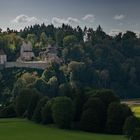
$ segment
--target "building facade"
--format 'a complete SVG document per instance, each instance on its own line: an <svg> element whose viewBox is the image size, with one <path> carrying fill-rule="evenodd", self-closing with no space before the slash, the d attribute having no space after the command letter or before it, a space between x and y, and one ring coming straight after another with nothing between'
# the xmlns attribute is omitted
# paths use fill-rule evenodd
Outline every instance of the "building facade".
<svg viewBox="0 0 140 140"><path fill-rule="evenodd" d="M32 46L31 42L28 41L28 42L23 41L23 43L21 47L20 54L20 56L18 60L23 61L29 61L33 60L33 59L35 56L32 50Z"/></svg>
<svg viewBox="0 0 140 140"><path fill-rule="evenodd" d="M7 61L7 56L1 48L0 53L0 64L4 65Z"/></svg>

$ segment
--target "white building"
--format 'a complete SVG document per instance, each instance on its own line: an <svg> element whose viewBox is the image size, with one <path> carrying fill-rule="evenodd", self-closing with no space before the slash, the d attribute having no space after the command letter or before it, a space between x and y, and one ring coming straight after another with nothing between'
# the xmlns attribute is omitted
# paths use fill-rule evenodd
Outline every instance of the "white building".
<svg viewBox="0 0 140 140"><path fill-rule="evenodd" d="M6 61L7 63L7 57L3 50L1 48L0 53L0 64L5 64Z"/></svg>

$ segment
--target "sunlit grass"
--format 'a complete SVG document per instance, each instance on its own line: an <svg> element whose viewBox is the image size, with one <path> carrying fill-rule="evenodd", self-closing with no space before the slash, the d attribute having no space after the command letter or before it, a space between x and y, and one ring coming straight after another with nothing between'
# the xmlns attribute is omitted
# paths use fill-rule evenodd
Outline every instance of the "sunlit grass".
<svg viewBox="0 0 140 140"><path fill-rule="evenodd" d="M132 106L131 108L134 113L135 116L140 118L140 106Z"/></svg>

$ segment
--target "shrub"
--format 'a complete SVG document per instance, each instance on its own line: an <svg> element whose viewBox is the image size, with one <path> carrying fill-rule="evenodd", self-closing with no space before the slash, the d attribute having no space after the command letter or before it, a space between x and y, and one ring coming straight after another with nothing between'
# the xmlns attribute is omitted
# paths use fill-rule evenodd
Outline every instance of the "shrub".
<svg viewBox="0 0 140 140"><path fill-rule="evenodd" d="M0 118L12 118L16 117L16 112L13 104L10 104L10 105L2 108L0 112Z"/></svg>
<svg viewBox="0 0 140 140"><path fill-rule="evenodd" d="M42 119L42 123L45 124L49 124L53 123L52 110L53 100L49 100L51 101L48 101L42 109L41 113Z"/></svg>
<svg viewBox="0 0 140 140"><path fill-rule="evenodd" d="M16 105L15 106L17 114L19 117L23 117L23 116L25 113L29 104L31 97L32 90L28 89L21 89L20 93L19 94L16 98Z"/></svg>
<svg viewBox="0 0 140 140"><path fill-rule="evenodd" d="M41 95L36 89L32 89L31 91L32 93L31 97L27 110L27 117L30 121L32 119L34 111L41 97Z"/></svg>
<svg viewBox="0 0 140 140"><path fill-rule="evenodd" d="M131 140L140 140L140 128L139 128L135 129L135 130L132 136Z"/></svg>
<svg viewBox="0 0 140 140"><path fill-rule="evenodd" d="M74 114L74 107L72 102L70 98L66 97L57 97L56 99L55 97L52 108L53 116L54 121L59 128L70 128L71 126Z"/></svg>
<svg viewBox="0 0 140 140"><path fill-rule="evenodd" d="M124 125L123 129L124 135L126 135L129 139L131 137L134 132L134 131L136 128L140 128L140 120L137 118L133 116L131 116L127 118Z"/></svg>
<svg viewBox="0 0 140 140"><path fill-rule="evenodd" d="M81 118L82 110L83 112L83 107L86 101L87 101L87 97L85 93L83 92L79 92L75 94L74 101L74 108L75 108L74 112L75 110L74 115L74 120L75 122L79 122Z"/></svg>
<svg viewBox="0 0 140 140"><path fill-rule="evenodd" d="M128 117L132 115L132 113L129 107L126 105L118 103L111 103L109 106L108 111L107 126L107 132L113 134L122 134L123 130L123 126L125 122L125 121Z"/></svg>
<svg viewBox="0 0 140 140"><path fill-rule="evenodd" d="M43 122L42 121L42 117L41 112L43 108L49 99L48 97L43 97L38 103L34 112L32 119L34 121L37 123Z"/></svg>
<svg viewBox="0 0 140 140"><path fill-rule="evenodd" d="M107 108L109 108L107 107L111 104L109 103L115 102L119 102L119 99L116 95L114 91L109 89L104 89L100 90L96 90L93 94L94 94L93 97L101 98L99 99L104 103L104 107Z"/></svg>
<svg viewBox="0 0 140 140"><path fill-rule="evenodd" d="M81 129L86 131L93 132L100 132L102 128L102 115L103 105L100 99L98 98L91 98L85 103L84 107L84 111L83 111L80 123Z"/></svg>

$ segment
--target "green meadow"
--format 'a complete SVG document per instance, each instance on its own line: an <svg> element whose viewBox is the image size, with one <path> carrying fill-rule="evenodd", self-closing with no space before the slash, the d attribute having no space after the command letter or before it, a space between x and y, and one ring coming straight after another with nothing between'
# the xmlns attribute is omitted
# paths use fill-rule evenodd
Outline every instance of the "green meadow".
<svg viewBox="0 0 140 140"><path fill-rule="evenodd" d="M131 108L135 115L135 116L140 118L140 106L132 106Z"/></svg>
<svg viewBox="0 0 140 140"><path fill-rule="evenodd" d="M0 140L125 140L127 139L123 136L110 135L96 134L88 133L79 131L75 131L65 130L59 129L52 126L45 126L37 124L34 123L23 119L1 119L0 122Z"/></svg>

